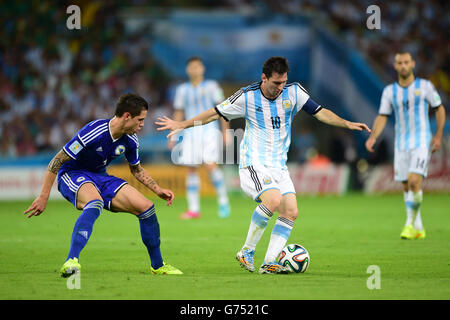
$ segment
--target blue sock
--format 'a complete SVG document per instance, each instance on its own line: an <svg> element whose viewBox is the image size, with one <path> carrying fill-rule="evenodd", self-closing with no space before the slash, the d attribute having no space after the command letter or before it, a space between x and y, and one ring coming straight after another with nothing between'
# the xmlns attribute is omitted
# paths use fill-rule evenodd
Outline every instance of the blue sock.
<svg viewBox="0 0 450 320"><path fill-rule="evenodd" d="M79 258L80 253L87 243L92 232L94 223L99 216L103 208L104 204L102 200L93 200L87 203L83 209L83 211L77 220L74 227L72 235L70 249L67 260L71 258Z"/></svg>
<svg viewBox="0 0 450 320"><path fill-rule="evenodd" d="M153 269L157 269L163 266L163 261L160 249L160 231L158 221L155 212L155 207L153 204L148 210L138 215L140 225L141 237L143 242L147 248L150 257L151 263Z"/></svg>

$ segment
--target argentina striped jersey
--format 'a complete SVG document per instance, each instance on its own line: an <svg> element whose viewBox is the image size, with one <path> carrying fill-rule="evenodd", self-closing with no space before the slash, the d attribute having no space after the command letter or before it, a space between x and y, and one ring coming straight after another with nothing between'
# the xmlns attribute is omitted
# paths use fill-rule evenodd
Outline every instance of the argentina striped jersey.
<svg viewBox="0 0 450 320"><path fill-rule="evenodd" d="M85 170L93 172L106 172L106 166L115 158L124 154L129 163L135 165L140 162L139 151L139 143L136 134L130 135L126 134L115 140L110 131L110 119L100 119L91 122L85 125L62 149L69 155L71 159L63 164L60 169L60 173L72 170Z"/></svg>
<svg viewBox="0 0 450 320"><path fill-rule="evenodd" d="M244 168L250 166L258 164L268 167L281 168L286 168L287 155L291 140L291 127L294 116L302 109L310 114L315 114L322 108L311 99L305 89L299 83L291 83L286 85L278 97L273 100L267 99L262 93L259 82L243 88L222 103L216 106L216 111L227 120L244 117L246 123L244 135L240 145L240 168Z"/></svg>
<svg viewBox="0 0 450 320"><path fill-rule="evenodd" d="M429 105L433 108L440 106L442 103L439 95L431 82L425 79L417 78L407 87L402 87L396 82L385 87L383 91L379 111L379 115L391 115L394 110L395 117L395 148L401 151L424 147L428 149L432 137L428 113L429 109Z"/></svg>
<svg viewBox="0 0 450 320"><path fill-rule="evenodd" d="M175 110L180 110L184 111L185 119L190 119L207 110L213 107L224 100L223 91L215 80L205 80L196 86L194 86L189 82L182 83L177 87L174 100L174 106ZM218 129L218 122L213 122L203 126L199 126L195 127L195 130L211 129ZM192 132L191 128L186 130L186 133Z"/></svg>

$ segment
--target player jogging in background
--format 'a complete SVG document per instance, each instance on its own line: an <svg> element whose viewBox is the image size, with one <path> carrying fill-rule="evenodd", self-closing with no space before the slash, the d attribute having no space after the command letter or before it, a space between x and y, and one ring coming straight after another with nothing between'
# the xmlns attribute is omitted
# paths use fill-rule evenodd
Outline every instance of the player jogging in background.
<svg viewBox="0 0 450 320"><path fill-rule="evenodd" d="M398 81L385 87L382 94L379 113L374 122L371 134L366 142L367 151L374 152L374 144L385 127L388 117L394 112L395 118L394 180L402 182L407 216L406 222L401 234L401 239L424 239L426 235L422 222L420 210L423 198L422 181L427 175L428 165L431 154L440 148L446 116L440 97L431 82L425 79L415 78L413 71L415 63L409 52L402 52L395 55L394 67L398 74ZM430 105L435 112L437 127L436 134L432 137L428 113Z"/></svg>
<svg viewBox="0 0 450 320"><path fill-rule="evenodd" d="M201 164L207 169L211 181L215 188L218 199L218 216L224 219L230 215L230 209L224 177L222 170L217 165L222 150L220 141L226 137L226 130L230 127L224 119L221 124L223 135L219 135L219 130L218 123L214 122L203 127L199 126L189 129L183 132L183 139L180 143L181 155L179 159L179 163L188 167L188 173L186 181L186 190L188 210L179 217L182 219L191 219L200 217L200 181L198 169ZM216 81L204 79L205 68L202 60L198 57L192 57L187 61L186 72L190 81L181 84L177 88L174 100L174 109L175 107L174 119L178 121L191 118L223 101L224 98L222 90ZM174 138L169 141L169 148L173 150L177 139Z"/></svg>
<svg viewBox="0 0 450 320"><path fill-rule="evenodd" d="M170 206L175 196L171 190L161 188L157 184L140 164L138 139L136 134L143 127L148 108L147 102L139 96L132 94L125 94L120 97L116 106L115 116L111 119L101 119L93 121L85 125L63 148L50 162L44 180L41 193L26 211L28 218L40 215L45 209L53 183L57 177L58 183L58 189L63 196L82 212L75 224L72 235L69 254L59 273L65 278L80 270L79 255L87 243L93 231L93 226L103 209L115 212L125 212L134 214L139 219L141 238L148 251L151 262L151 271L156 274L182 274L181 271L164 262L160 250L160 230L153 203L124 180L107 174L106 167L116 157L125 155L131 172L136 179L156 194Z"/></svg>
<svg viewBox="0 0 450 320"><path fill-rule="evenodd" d="M259 273L288 273L287 269L278 263L277 259L289 237L298 213L296 193L286 165L288 151L291 141L291 128L293 117L301 110L315 117L320 121L331 125L356 130L370 130L365 124L346 121L312 100L306 90L298 83L287 84L289 67L286 59L282 57L270 57L263 65L261 81L242 88L225 101L193 118L180 122L166 117L157 119L158 130L170 130L169 137L183 129L191 127L200 120L203 125L222 117L227 121L238 118L244 118L246 122L245 132L240 145L240 160L239 173L242 190L260 204L253 211L246 241L235 257L241 266L252 272L255 271L254 262L255 249L271 217L278 211L278 217L271 234L264 261L259 269Z"/></svg>

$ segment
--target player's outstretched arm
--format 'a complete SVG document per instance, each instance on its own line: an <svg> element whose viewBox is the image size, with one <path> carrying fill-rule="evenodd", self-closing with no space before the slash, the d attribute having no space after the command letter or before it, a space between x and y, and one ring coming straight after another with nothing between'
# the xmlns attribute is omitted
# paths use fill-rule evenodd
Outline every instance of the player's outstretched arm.
<svg viewBox="0 0 450 320"><path fill-rule="evenodd" d="M360 131L365 130L369 132L371 131L366 124L362 123L352 122L341 118L331 111L325 108L323 108L317 112L314 116L315 118L324 123L335 126Z"/></svg>
<svg viewBox="0 0 450 320"><path fill-rule="evenodd" d="M27 217L37 216L41 214L45 209L50 193L52 187L59 169L63 163L72 159L61 149L50 162L48 166L47 171L45 175L40 195L36 198L28 209L23 213L25 214L29 213Z"/></svg>
<svg viewBox="0 0 450 320"><path fill-rule="evenodd" d="M215 108L211 108L190 119L182 121L176 121L165 116L157 119L159 120L154 123L159 126L157 129L158 131L169 130L171 131L167 136L169 139L171 136L184 129L199 125L204 125L218 119L219 117L218 113L216 112Z"/></svg>
<svg viewBox="0 0 450 320"><path fill-rule="evenodd" d="M149 174L140 164L134 165L129 164L129 167L131 172L136 179L152 191L162 199L167 201L167 206L172 205L174 198L174 193L170 190L161 188L152 178Z"/></svg>
<svg viewBox="0 0 450 320"><path fill-rule="evenodd" d="M373 128L371 134L367 140L365 144L366 148L369 152L374 152L373 146L375 145L377 139L384 129L386 125L388 117L389 116L383 115L378 115L375 119L373 126Z"/></svg>

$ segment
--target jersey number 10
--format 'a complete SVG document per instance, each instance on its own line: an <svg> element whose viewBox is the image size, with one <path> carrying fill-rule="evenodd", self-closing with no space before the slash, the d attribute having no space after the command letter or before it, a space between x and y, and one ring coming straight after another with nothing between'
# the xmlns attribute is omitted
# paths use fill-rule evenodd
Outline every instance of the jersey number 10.
<svg viewBox="0 0 450 320"><path fill-rule="evenodd" d="M274 116L276 117L271 117L271 118L273 129L279 129L280 127L280 117L278 116Z"/></svg>

